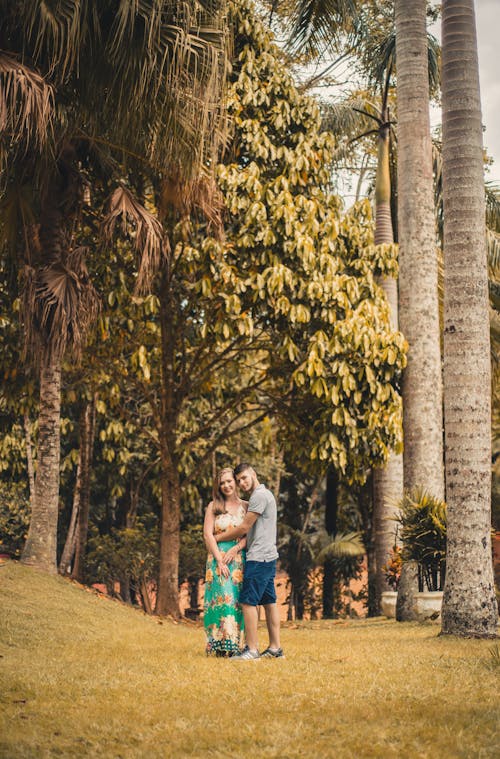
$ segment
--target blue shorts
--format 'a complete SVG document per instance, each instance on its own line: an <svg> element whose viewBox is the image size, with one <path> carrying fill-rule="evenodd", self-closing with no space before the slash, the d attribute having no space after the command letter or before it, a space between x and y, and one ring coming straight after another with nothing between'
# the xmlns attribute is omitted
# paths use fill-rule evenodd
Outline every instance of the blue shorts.
<svg viewBox="0 0 500 759"><path fill-rule="evenodd" d="M276 572L276 560L265 562L248 560L245 565L242 589L240 593L239 603L254 606L271 604L276 602L276 594L274 581Z"/></svg>

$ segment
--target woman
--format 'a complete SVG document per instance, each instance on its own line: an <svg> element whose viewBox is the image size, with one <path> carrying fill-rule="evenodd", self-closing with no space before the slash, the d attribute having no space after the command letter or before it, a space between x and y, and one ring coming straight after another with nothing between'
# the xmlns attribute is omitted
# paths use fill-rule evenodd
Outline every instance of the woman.
<svg viewBox="0 0 500 759"><path fill-rule="evenodd" d="M209 553L206 567L204 603L204 625L207 638L206 651L207 655L213 653L217 656L230 656L241 648L241 641L243 630L243 615L238 601L243 578L246 538L218 543L213 536L243 522L248 504L238 497L232 468L226 467L217 474L213 490L213 500L207 507L204 524L204 539Z"/></svg>

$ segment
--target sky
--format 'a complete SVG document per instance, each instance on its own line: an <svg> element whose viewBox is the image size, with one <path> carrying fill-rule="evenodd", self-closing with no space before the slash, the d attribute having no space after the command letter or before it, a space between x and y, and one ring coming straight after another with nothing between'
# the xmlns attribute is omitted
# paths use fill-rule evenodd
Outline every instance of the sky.
<svg viewBox="0 0 500 759"><path fill-rule="evenodd" d="M500 72L499 57L500 0L476 0L476 16L482 109L483 123L486 128L483 139L488 155L494 158L495 162L488 173L486 178L500 184Z"/></svg>
<svg viewBox="0 0 500 759"><path fill-rule="evenodd" d="M482 118L485 129L483 136L484 146L489 157L494 159L494 163L486 173L485 180L494 182L500 185L500 69L499 60L500 0L475 0L477 37L482 108ZM432 109L431 118L433 124L439 123L441 119L440 111ZM440 21L431 28L432 33L440 40Z"/></svg>
<svg viewBox="0 0 500 759"><path fill-rule="evenodd" d="M500 0L475 0L477 36L483 124L485 128L483 142L488 156L494 163L486 169L485 179L500 186L500 8ZM320 95L338 91L342 96L352 87L352 71L348 60L335 70L335 74L339 81L339 85L316 93ZM354 199L354 187L351 180L347 180L338 187L342 195L349 200ZM436 127L441 124L441 108L431 106L431 126ZM429 28L436 38L441 39L441 19ZM318 69L310 71L307 76L317 73L323 66Z"/></svg>

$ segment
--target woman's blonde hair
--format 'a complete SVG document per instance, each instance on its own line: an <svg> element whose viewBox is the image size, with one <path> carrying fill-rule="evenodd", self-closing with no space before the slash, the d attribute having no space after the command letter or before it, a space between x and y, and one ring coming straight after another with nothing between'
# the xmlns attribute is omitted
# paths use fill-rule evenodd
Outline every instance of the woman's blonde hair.
<svg viewBox="0 0 500 759"><path fill-rule="evenodd" d="M213 486L213 511L214 515L226 513L226 506L225 499L220 489L221 480L223 475L229 472L234 480L234 472L232 467L225 467L219 471L216 475Z"/></svg>

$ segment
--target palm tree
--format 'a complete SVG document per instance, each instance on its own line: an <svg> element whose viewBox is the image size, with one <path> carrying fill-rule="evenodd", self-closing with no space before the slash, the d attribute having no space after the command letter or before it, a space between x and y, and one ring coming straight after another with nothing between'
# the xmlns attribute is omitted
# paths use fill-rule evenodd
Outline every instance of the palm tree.
<svg viewBox="0 0 500 759"><path fill-rule="evenodd" d="M409 354L403 382L404 424L404 478L405 490L423 486L437 498L444 499L442 390L438 290L438 267L433 196L432 147L430 132L428 66L425 1L395 0L396 42L398 67L397 88L398 118L398 223L400 251L399 298L401 327L409 343Z"/></svg>
<svg viewBox="0 0 500 759"><path fill-rule="evenodd" d="M401 328L409 344L408 363L403 377L404 479L405 491L424 486L435 498L444 500L444 492L442 386L438 287L438 268L433 197L432 146L430 131L428 67L425 1L395 0L396 45L398 65L397 92L398 116L398 225L400 252L399 257L399 300ZM403 565L398 601L397 618L402 621L411 617L412 604L402 601L412 595L413 566Z"/></svg>
<svg viewBox="0 0 500 759"><path fill-rule="evenodd" d="M485 233L485 204L481 112L474 5L473 0L444 0L442 28L443 50L443 180L444 214L444 357L446 468L448 515L447 573L442 614L442 632L461 636L492 637L496 635L498 614L494 588L491 552L491 523L490 358L488 280Z"/></svg>
<svg viewBox="0 0 500 759"><path fill-rule="evenodd" d="M393 47L381 67L383 78L378 74L375 78L381 89L381 100L379 104L353 102L352 109L367 120L374 122L374 127L354 139L373 134L377 136L377 157L375 187L375 204L376 208L374 240L376 245L390 245L394 243L393 222L391 207L393 202L390 159L391 125L388 104L390 85L394 62ZM382 591L389 589L383 568L387 562L394 543L393 519L396 508L395 504L403 497L403 456L392 452L384 467L374 468L372 474L374 568L375 587L373 612L378 614ZM398 290L396 277L380 276L377 281L384 291L390 311L391 324L394 329L398 329Z"/></svg>
<svg viewBox="0 0 500 759"><path fill-rule="evenodd" d="M67 350L80 351L97 310L97 298L85 265L85 251L77 244L86 185L83 169L102 175L107 183L125 178L130 170L153 165L158 172L174 168L188 178L197 176L215 157L224 134L223 89L226 66L226 29L223 3L201 5L193 1L178 6L165 0L95 0L85 3L75 0L12 2L0 0L4 44L9 47L0 54L0 127L2 134L0 165L4 195L0 224L2 244L13 243L25 269L23 317L30 354L40 371L40 410L38 464L31 524L22 560L48 571L55 571L59 478L59 434L61 363ZM154 254L162 253L156 244Z"/></svg>
<svg viewBox="0 0 500 759"><path fill-rule="evenodd" d="M396 65L396 36L387 9L376 6L389 29L381 28L374 31L367 22L374 9L358 8L356 3L317 3L298 0L295 15L296 20L293 34L297 34L299 45L308 45L315 49L335 39L339 25L348 31L355 30L360 41L358 52L361 56L362 66L369 74L370 83L380 90L381 102L379 106L353 104L353 110L375 123L375 127L361 135L376 134L378 143L377 168L375 190L376 211L375 244L390 244L394 242L393 229L398 227L392 215L395 196L394 189L391 185L390 157L390 140L391 130L388 103L391 81ZM385 468L373 471L373 515L376 573L376 597L379 604L381 591L388 589L383 570L393 544L393 531L391 525L396 503L403 496L403 460L401 456L392 454ZM439 81L438 66L438 48L435 38L425 35L426 74L429 78L429 88L435 90ZM389 277L380 277L379 283L385 292L390 309L393 326L398 328L398 285L396 279ZM420 441L419 449L425 448L424 441ZM408 428L405 424L405 442ZM411 461L406 468L411 471ZM439 333L437 337L439 349Z"/></svg>
<svg viewBox="0 0 500 759"><path fill-rule="evenodd" d="M396 505L403 493L403 455L392 453L384 468L373 468L373 523L376 573L375 571L376 599L376 606L379 607L382 592L389 589L383 567L387 564L394 541L393 529L391 519L395 516ZM391 215L391 189L389 151L389 118L386 105L382 111L382 117L378 135L378 152L376 186L375 192L376 202L375 244L391 244L393 240L393 227ZM397 280L392 277L381 277L379 283L384 290L389 305L392 327L398 329L398 295Z"/></svg>

